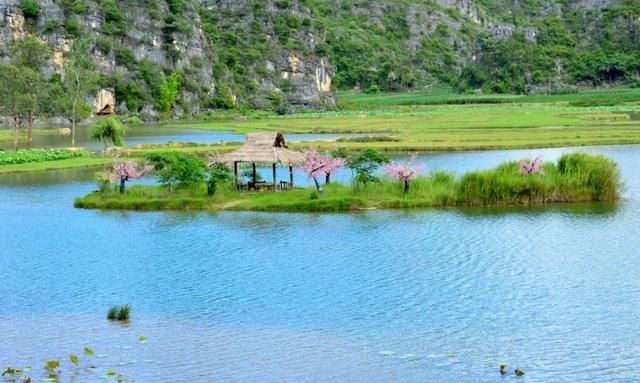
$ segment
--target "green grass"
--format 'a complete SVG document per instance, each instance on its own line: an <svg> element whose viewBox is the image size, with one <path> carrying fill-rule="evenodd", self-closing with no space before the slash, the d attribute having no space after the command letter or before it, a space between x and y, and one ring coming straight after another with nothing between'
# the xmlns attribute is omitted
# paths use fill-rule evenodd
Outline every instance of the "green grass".
<svg viewBox="0 0 640 383"><path fill-rule="evenodd" d="M419 208L436 207L538 205L563 202L613 201L619 198L621 186L617 165L608 158L584 153L575 153L562 156L557 163L544 163L545 175L521 176L516 162L509 162L487 171L471 172L459 177L444 172L436 172L412 181L410 192L404 195L400 182L387 179L377 183L356 187L335 184L327 185L321 198L311 198L314 190L310 188L278 193L239 193L228 186L212 197L207 196L205 185L170 191L166 188L158 186L138 186L130 188L123 197L115 189L102 193L92 193L75 201L75 206L81 208L140 210L234 210L304 212L318 211L325 212L335 212L366 209Z"/></svg>
<svg viewBox="0 0 640 383"><path fill-rule="evenodd" d="M248 116L244 119L223 119L185 123L172 123L167 126L245 133L259 131L280 131L284 133L332 133L336 134L361 133L382 135L384 139L345 139L334 141L321 141L293 145L294 149L312 146L329 147L338 146L353 150L373 147L379 150L396 152L405 151L448 151L626 144L640 144L640 89L615 89L582 91L574 94L521 96L517 95L458 95L447 89L433 89L420 92L370 95L361 93L338 93L341 110L319 113L306 113L284 116ZM216 147L222 150L228 149L228 145Z"/></svg>
<svg viewBox="0 0 640 383"><path fill-rule="evenodd" d="M9 173L16 173L53 170L67 169L89 167L97 167L113 163L113 159L109 157L83 157L81 158L77 158L62 160L27 163L22 164L2 165L0 167L0 174Z"/></svg>
<svg viewBox="0 0 640 383"><path fill-rule="evenodd" d="M447 88L436 88L413 92L368 94L356 92L342 92L338 94L339 104L343 110L356 110L377 109L383 107L417 105L454 105L477 104L497 104L514 103L518 104L535 103L557 103L574 104L580 106L620 105L624 103L632 103L637 104L640 100L640 88L619 88L584 90L559 94L516 95L504 94L458 94Z"/></svg>
<svg viewBox="0 0 640 383"><path fill-rule="evenodd" d="M79 150L55 149L34 149L30 150L6 151L0 151L0 165L19 164L25 163L40 162L60 160L84 157L88 157L89 153L85 151Z"/></svg>

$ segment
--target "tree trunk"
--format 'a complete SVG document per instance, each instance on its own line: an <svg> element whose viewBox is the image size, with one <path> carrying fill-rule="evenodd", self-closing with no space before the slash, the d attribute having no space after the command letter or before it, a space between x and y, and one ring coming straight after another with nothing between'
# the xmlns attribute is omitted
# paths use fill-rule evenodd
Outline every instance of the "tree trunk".
<svg viewBox="0 0 640 383"><path fill-rule="evenodd" d="M125 194L125 184L126 180L125 178L121 178L120 183L120 194L123 195Z"/></svg>
<svg viewBox="0 0 640 383"><path fill-rule="evenodd" d="M323 191L322 187L318 181L317 177L315 176L313 176L313 179L318 192L320 193L324 192Z"/></svg>
<svg viewBox="0 0 640 383"><path fill-rule="evenodd" d="M28 117L28 149L31 149L32 147L32 133L33 117L33 113L34 112L30 111Z"/></svg>
<svg viewBox="0 0 640 383"><path fill-rule="evenodd" d="M330 184L330 179L331 175L330 173L326 173L325 182L325 184L328 184L326 185Z"/></svg>
<svg viewBox="0 0 640 383"><path fill-rule="evenodd" d="M409 191L409 187L410 185L409 180L404 180L404 192L406 195Z"/></svg>
<svg viewBox="0 0 640 383"><path fill-rule="evenodd" d="M17 151L18 151L19 147L19 130L21 126L21 121L20 117L15 117L14 119L15 125L14 144L14 150Z"/></svg>
<svg viewBox="0 0 640 383"><path fill-rule="evenodd" d="M74 92L74 96L72 106L72 113L71 120L72 124L71 135L71 143L72 147L75 147L75 140L76 124L77 104L79 96L79 94L80 82L78 73L76 71L75 75L76 81L76 91Z"/></svg>

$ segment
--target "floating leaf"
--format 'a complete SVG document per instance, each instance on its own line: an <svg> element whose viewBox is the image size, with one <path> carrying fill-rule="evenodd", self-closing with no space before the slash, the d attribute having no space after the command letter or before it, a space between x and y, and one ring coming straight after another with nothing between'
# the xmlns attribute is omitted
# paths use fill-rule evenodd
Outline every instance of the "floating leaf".
<svg viewBox="0 0 640 383"><path fill-rule="evenodd" d="M454 358L456 356L455 353L451 352L450 351L447 355L448 358Z"/></svg>
<svg viewBox="0 0 640 383"><path fill-rule="evenodd" d="M380 351L379 353L380 355L389 356L397 354L393 351L383 350L385 351Z"/></svg>
<svg viewBox="0 0 640 383"><path fill-rule="evenodd" d="M58 360L51 360L46 362L45 369L49 370L53 370L59 368L60 364Z"/></svg>
<svg viewBox="0 0 640 383"><path fill-rule="evenodd" d="M404 354L399 356L400 359L413 359L417 357L417 355L415 354Z"/></svg>
<svg viewBox="0 0 640 383"><path fill-rule="evenodd" d="M77 366L79 363L80 362L78 356L71 354L69 357L71 362L75 365Z"/></svg>
<svg viewBox="0 0 640 383"><path fill-rule="evenodd" d="M139 339L139 342L143 343L147 341L148 339L148 337L144 336L139 336L138 341Z"/></svg>
<svg viewBox="0 0 640 383"><path fill-rule="evenodd" d="M106 374L109 376L115 376L116 374L117 373L113 370L107 370Z"/></svg>
<svg viewBox="0 0 640 383"><path fill-rule="evenodd" d="M119 374L117 377L117 381L119 382L123 382L124 381L124 377L123 376Z"/></svg>
<svg viewBox="0 0 640 383"><path fill-rule="evenodd" d="M92 348L88 347L85 347L84 350L84 354L89 357L93 357L95 354Z"/></svg>

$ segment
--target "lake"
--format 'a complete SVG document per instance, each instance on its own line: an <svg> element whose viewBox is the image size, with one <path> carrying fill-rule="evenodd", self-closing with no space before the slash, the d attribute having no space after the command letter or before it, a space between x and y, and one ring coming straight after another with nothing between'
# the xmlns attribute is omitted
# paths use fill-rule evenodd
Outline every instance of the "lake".
<svg viewBox="0 0 640 383"><path fill-rule="evenodd" d="M41 379L45 359L61 359L61 382L96 382L111 369L136 382L484 382L500 380L497 364L507 362L511 372L504 381L539 382L640 382L640 256L640 176L640 146L612 146L580 149L610 156L619 162L625 184L624 199L617 204L583 204L527 208L378 211L344 214L133 212L74 210L73 199L95 189L92 169L0 176L0 269L3 275L0 284L0 368L32 366L29 374ZM493 167L500 162L543 153L548 161L573 148L436 154L420 156L428 168L456 172ZM110 305L131 303L133 316L128 326L111 323L105 319ZM81 354L86 345L97 353L91 360ZM80 355L80 367L73 367L67 355ZM520 379L512 374L517 366L527 373ZM349 180L345 171L338 179Z"/></svg>
<svg viewBox="0 0 640 383"><path fill-rule="evenodd" d="M160 127L151 125L129 127L124 139L126 147L134 147L139 145L152 144L184 143L207 144L213 144L233 142L245 142L245 134L228 131L221 131L187 128ZM341 137L371 136L376 134L352 133L292 133L286 135L287 141L292 142L327 140L334 140ZM66 148L71 146L71 137L57 134L57 129L55 133L33 136L33 147ZM76 146L85 148L92 151L103 150L104 144L91 139L91 128L82 126L77 129ZM13 150L13 140L0 142L0 149ZM21 139L20 148L26 148L26 139Z"/></svg>

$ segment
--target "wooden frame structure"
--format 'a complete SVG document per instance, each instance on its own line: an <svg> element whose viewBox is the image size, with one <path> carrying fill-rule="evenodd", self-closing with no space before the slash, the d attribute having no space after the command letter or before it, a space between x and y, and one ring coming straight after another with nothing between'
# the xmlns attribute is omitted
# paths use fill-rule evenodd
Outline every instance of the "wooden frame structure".
<svg viewBox="0 0 640 383"><path fill-rule="evenodd" d="M220 156L214 161L227 163L233 166L236 183L236 187L240 190L244 190L244 186L239 181L239 163L252 163L252 182L246 185L248 190L254 190L267 189L271 188L275 191L278 187L276 172L276 165L287 165L289 168L289 181L280 181L279 186L281 190L285 185L287 189L293 188L293 167L304 163L304 157L302 153L292 150L287 147L285 139L281 132L267 132L263 133L248 133L245 144L238 150ZM273 177L273 184L260 184L257 180L256 164L268 164L272 165Z"/></svg>

